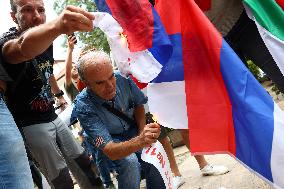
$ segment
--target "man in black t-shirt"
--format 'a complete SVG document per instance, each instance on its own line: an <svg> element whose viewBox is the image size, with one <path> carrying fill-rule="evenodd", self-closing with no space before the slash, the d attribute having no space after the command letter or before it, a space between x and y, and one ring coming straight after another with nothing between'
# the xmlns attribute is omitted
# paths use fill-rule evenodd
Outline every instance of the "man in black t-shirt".
<svg viewBox="0 0 284 189"><path fill-rule="evenodd" d="M7 105L14 117L16 124L23 132L25 139L27 145L35 159L39 164L42 171L54 188L73 188L73 184L66 164L62 155L63 154L75 160L94 186L95 185L100 186L101 182L92 172L89 160L81 147L75 140L72 134L68 128L57 116L53 107L54 99L54 95L61 103L65 103L62 92L59 88L53 75L53 67L52 41L61 34L69 34L75 31L90 31L93 27L92 20L95 18L91 14L77 7L69 6L54 20L48 23L44 23L46 18L44 4L42 0L11 0L12 18L18 26L17 28L12 28L0 37L0 56L3 60L3 66L12 79L12 82L7 82L7 88L6 92L7 100Z"/></svg>

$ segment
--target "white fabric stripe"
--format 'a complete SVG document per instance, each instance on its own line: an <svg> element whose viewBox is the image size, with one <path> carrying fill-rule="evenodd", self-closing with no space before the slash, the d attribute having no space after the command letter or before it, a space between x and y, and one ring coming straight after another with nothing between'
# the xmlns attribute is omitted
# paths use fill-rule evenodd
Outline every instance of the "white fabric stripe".
<svg viewBox="0 0 284 189"><path fill-rule="evenodd" d="M274 36L268 31L260 25L258 24L256 20L255 20L258 30L265 44L268 49L274 60L278 66L282 74L284 75L284 61L283 63L284 57L284 52L283 54L284 46L284 42Z"/></svg>
<svg viewBox="0 0 284 189"><path fill-rule="evenodd" d="M272 146L271 163L271 170L274 183L275 187L278 188L284 188L284 181L283 177L284 173L284 118L284 112L279 108L277 104L274 103L274 130Z"/></svg>
<svg viewBox="0 0 284 189"><path fill-rule="evenodd" d="M148 102L150 111L153 115L157 117L159 123L166 127L170 128L181 129L188 129L188 121L187 112L185 88L185 81L176 81L174 82L154 83L148 84L147 88L147 92L149 100Z"/></svg>

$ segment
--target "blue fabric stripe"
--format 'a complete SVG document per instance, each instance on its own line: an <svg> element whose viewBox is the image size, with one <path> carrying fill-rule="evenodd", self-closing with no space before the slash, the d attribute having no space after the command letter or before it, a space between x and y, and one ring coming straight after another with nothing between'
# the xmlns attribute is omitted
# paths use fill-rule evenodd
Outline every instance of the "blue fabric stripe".
<svg viewBox="0 0 284 189"><path fill-rule="evenodd" d="M173 46L173 50L171 58L168 61L163 67L161 73L150 83L158 83L176 81L183 81L184 79L184 69L182 55L182 47L181 34L179 33L177 34L169 35L169 37Z"/></svg>
<svg viewBox="0 0 284 189"><path fill-rule="evenodd" d="M274 118L273 114L274 110L274 104L272 99L270 96L259 83L244 65L227 43L223 39L221 51L221 72L232 104L236 141L236 157L251 168L269 180L273 182L270 163L271 159L272 144L274 127Z"/></svg>
<svg viewBox="0 0 284 189"><path fill-rule="evenodd" d="M94 0L95 3L97 7L98 11L102 12L106 12L110 14L112 14L110 10L110 9L105 1L106 0Z"/></svg>
<svg viewBox="0 0 284 189"><path fill-rule="evenodd" d="M154 22L154 30L152 42L152 48L147 49L152 53L152 54L158 62L164 66L168 61L171 56L172 56L172 52L173 48L171 42L161 21L161 20L153 6L152 9L152 10Z"/></svg>

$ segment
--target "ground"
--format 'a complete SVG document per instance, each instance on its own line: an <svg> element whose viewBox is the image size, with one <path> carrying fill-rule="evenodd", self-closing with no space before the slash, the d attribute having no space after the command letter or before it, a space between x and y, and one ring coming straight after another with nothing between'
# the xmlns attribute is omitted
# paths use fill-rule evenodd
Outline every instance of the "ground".
<svg viewBox="0 0 284 189"><path fill-rule="evenodd" d="M205 176L207 177L202 176L197 163L194 158L190 154L185 146L183 146L174 149L175 154L178 165L180 170L182 174L185 178L186 183L179 189L271 189L273 188L261 179L256 175L251 172L240 163L232 157L228 155L211 155L205 156L209 163L216 165L224 165L228 167L230 171L229 173L219 176Z"/></svg>

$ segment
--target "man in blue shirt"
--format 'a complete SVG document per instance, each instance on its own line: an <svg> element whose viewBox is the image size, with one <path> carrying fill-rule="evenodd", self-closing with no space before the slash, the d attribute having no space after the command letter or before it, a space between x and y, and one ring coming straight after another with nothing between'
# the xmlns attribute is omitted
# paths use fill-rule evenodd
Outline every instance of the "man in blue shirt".
<svg viewBox="0 0 284 189"><path fill-rule="evenodd" d="M100 152L104 154L113 161L117 168L118 174L118 185L119 189L140 189L140 165L145 172L147 189L166 188L160 175L155 167L140 160L139 151L155 142L160 134L160 128L158 124L154 123L145 125L145 114L144 105L148 99L138 88L130 78L124 78L118 73L114 73L109 56L103 52L98 51L87 53L80 58L78 66L78 71L82 81L86 84L87 88L80 93L75 100L75 106L74 111L76 112L81 125L86 132L94 141L95 148L98 148Z"/></svg>

